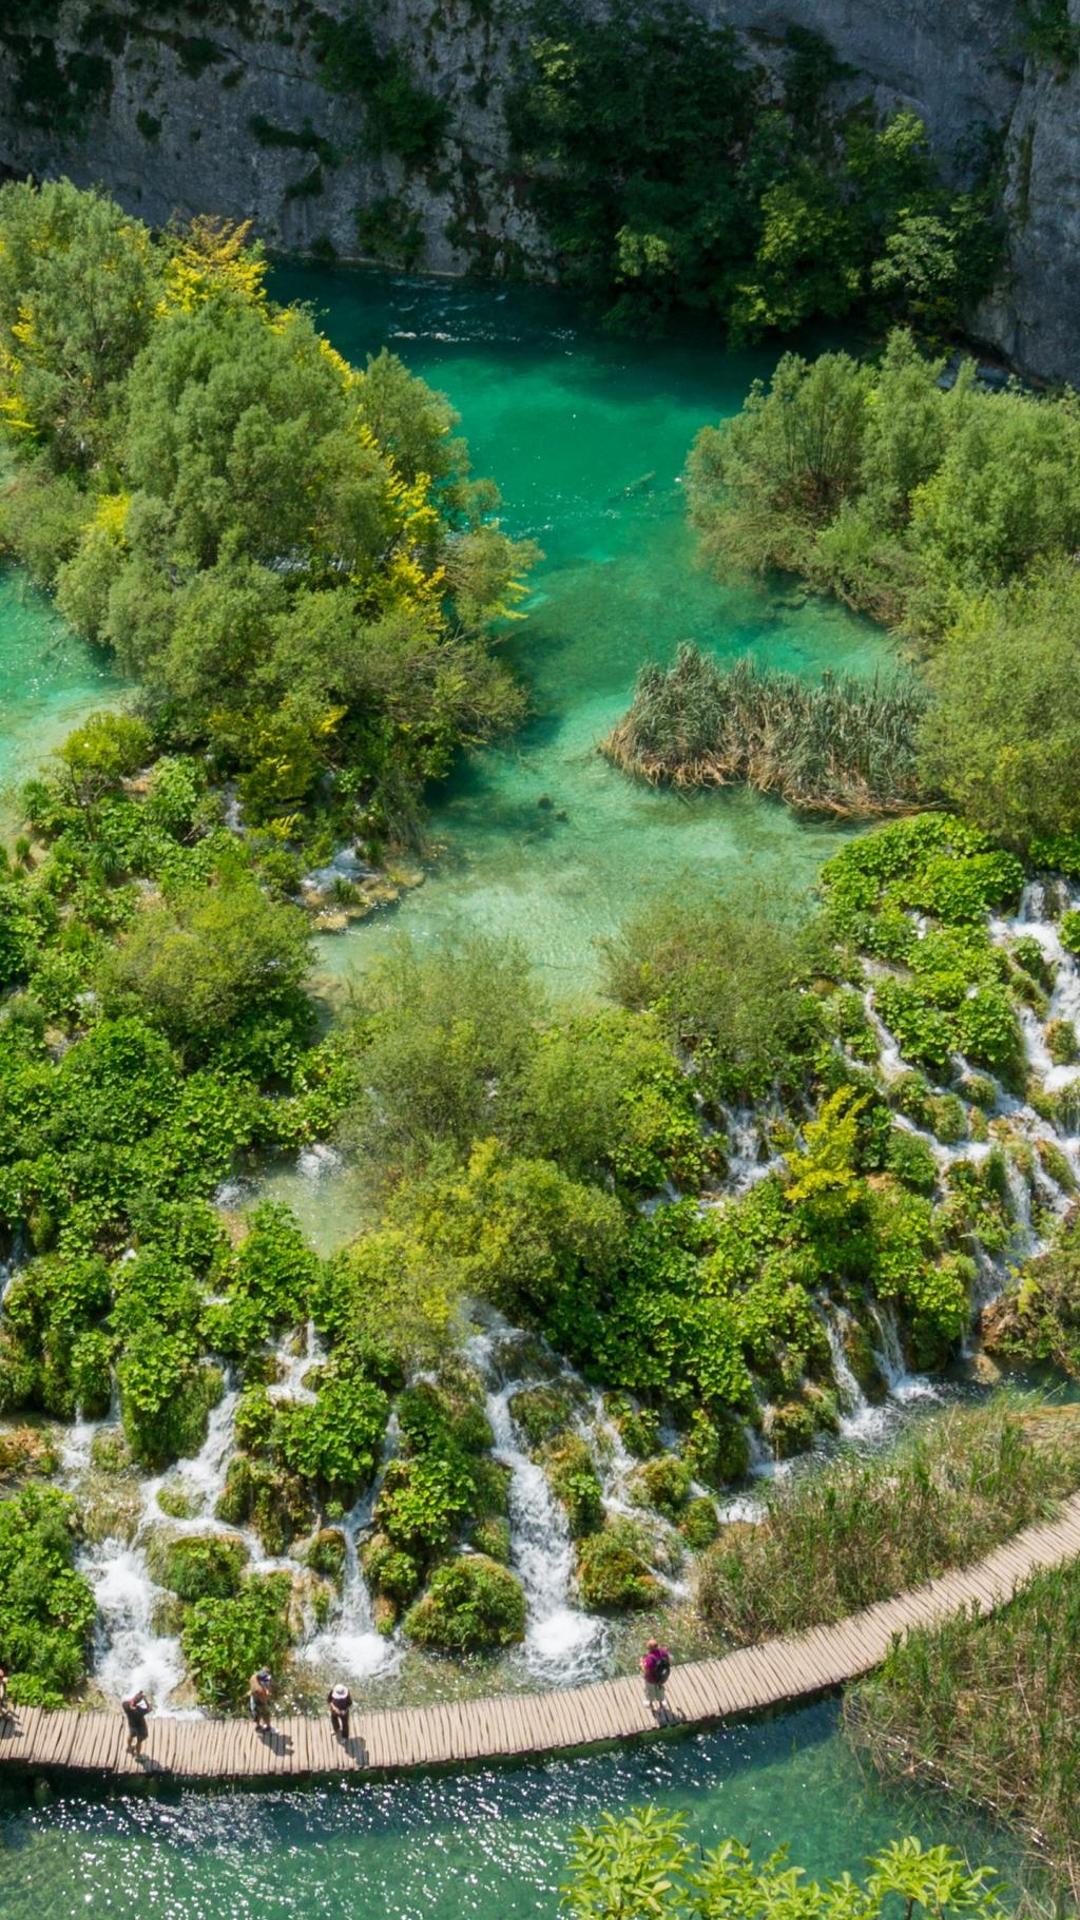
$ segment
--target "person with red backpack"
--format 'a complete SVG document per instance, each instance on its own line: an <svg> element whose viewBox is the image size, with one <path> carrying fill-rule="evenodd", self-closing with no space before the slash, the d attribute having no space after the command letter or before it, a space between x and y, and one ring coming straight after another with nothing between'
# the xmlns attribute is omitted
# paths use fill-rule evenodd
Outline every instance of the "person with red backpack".
<svg viewBox="0 0 1080 1920"><path fill-rule="evenodd" d="M649 1638L645 1652L639 1664L645 1683L645 1696L647 1704L655 1708L663 1708L665 1704L665 1688L671 1672L671 1657L669 1651L660 1645L655 1638Z"/></svg>

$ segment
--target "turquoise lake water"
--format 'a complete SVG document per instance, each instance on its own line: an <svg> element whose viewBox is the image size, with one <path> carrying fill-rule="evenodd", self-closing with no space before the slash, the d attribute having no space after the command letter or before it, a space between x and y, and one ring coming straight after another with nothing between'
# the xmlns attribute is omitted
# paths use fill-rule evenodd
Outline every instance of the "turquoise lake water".
<svg viewBox="0 0 1080 1920"><path fill-rule="evenodd" d="M172 1920L265 1920L269 1916L341 1920L555 1920L570 1835L579 1822L648 1802L686 1811L694 1838L707 1845L735 1833L763 1857L782 1842L819 1879L862 1870L866 1855L900 1833L915 1832L927 1843L949 1840L976 1861L1009 1871L1009 1850L977 1824L882 1790L863 1774L836 1729L836 1708L819 1705L779 1719L634 1751L524 1768L327 1791L64 1802L41 1809L11 1806L0 1824L0 1910L7 1920L112 1920L135 1913Z"/></svg>
<svg viewBox="0 0 1080 1920"><path fill-rule="evenodd" d="M868 673L890 662L881 634L838 607L792 594L723 591L695 566L679 480L693 436L702 423L737 411L752 379L770 373L774 353L724 353L697 335L637 344L594 332L564 297L541 289L502 292L303 267L275 276L278 296L309 300L338 348L357 363L385 342L432 385L447 392L460 414L477 471L498 480L507 529L540 542L546 557L533 576L528 616L506 645L533 698L533 718L507 745L475 756L439 794L431 824L446 849L424 883L398 910L321 944L321 966L337 977L358 969L400 929L423 941L461 924L521 939L553 992L577 992L596 977L595 938L611 932L650 895L694 883L722 886L751 867L772 883L806 887L837 842L834 829L797 823L783 806L745 793L678 795L632 784L597 755L596 745L629 703L636 670L646 658L668 659L684 638L731 658L751 650L767 664L815 676L824 668Z"/></svg>

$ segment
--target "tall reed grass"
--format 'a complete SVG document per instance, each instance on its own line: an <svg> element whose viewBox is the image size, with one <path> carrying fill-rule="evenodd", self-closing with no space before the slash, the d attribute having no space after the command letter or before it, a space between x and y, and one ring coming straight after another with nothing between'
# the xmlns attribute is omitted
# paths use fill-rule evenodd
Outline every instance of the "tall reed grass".
<svg viewBox="0 0 1080 1920"><path fill-rule="evenodd" d="M826 674L814 685L793 674L767 671L746 657L728 668L685 642L669 669L650 662L639 671L631 707L600 748L621 770L649 781L684 787L745 783L762 792L776 794L798 810L853 818L905 812L927 801L918 773L915 740L927 698L912 675L868 681Z"/></svg>
<svg viewBox="0 0 1080 1920"><path fill-rule="evenodd" d="M1008 1608L986 1620L973 1611L913 1635L892 1651L883 1669L847 1694L844 1720L850 1737L884 1775L909 1781L914 1776L987 1809L1014 1828L1050 1870L1061 1899L1059 1914L1080 1912L1080 1565L1074 1564L1033 1577Z"/></svg>
<svg viewBox="0 0 1080 1920"><path fill-rule="evenodd" d="M761 1525L729 1528L699 1564L698 1605L705 1617L738 1644L751 1644L769 1636L840 1620L850 1613L980 1557L1017 1530L1053 1513L1058 1498L1080 1485L1080 1418L1067 1413L1038 1416L1014 1397L1002 1396L981 1408L952 1410L932 1420L894 1452L871 1460L841 1459L823 1472L777 1485L769 1496L767 1517Z"/></svg>

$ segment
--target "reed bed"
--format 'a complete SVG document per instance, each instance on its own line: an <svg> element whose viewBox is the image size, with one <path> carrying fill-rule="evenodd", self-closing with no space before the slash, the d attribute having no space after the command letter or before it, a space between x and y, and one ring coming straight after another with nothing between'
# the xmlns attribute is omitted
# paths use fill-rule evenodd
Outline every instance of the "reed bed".
<svg viewBox="0 0 1080 1920"><path fill-rule="evenodd" d="M986 1620L973 1611L912 1635L892 1652L881 1670L847 1694L844 1711L849 1737L883 1775L908 1781L915 1777L988 1810L1019 1833L1049 1870L1064 1900L1059 1913L1080 1911L1080 1565L1074 1564L1035 1576L1007 1609Z"/></svg>
<svg viewBox="0 0 1080 1920"><path fill-rule="evenodd" d="M1080 1418L1052 1413L1042 1418L1012 1396L1001 1396L980 1409L953 1409L928 1423L894 1452L871 1460L840 1459L825 1471L773 1487L765 1520L760 1525L728 1528L700 1563L697 1600L702 1614L738 1645L751 1645L769 1636L838 1621L854 1611L981 1557L1017 1530L1053 1515L1058 1499L1080 1486Z"/></svg>
<svg viewBox="0 0 1080 1920"><path fill-rule="evenodd" d="M814 685L788 673L768 671L747 657L725 667L689 643L683 643L669 669L649 662L638 673L631 708L601 744L601 751L623 771L654 783L680 787L743 784L780 797L797 810L854 819L907 812L927 801L917 763L916 738L927 695L911 674L867 681L827 673Z"/></svg>

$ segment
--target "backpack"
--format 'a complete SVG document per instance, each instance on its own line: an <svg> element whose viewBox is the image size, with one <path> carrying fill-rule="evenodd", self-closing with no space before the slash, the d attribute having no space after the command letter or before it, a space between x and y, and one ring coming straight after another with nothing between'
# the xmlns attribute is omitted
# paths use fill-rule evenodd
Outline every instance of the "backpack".
<svg viewBox="0 0 1080 1920"><path fill-rule="evenodd" d="M656 1655L652 1665L652 1677L654 1684L664 1685L669 1680L671 1669L671 1661L669 1653L665 1650L661 1650Z"/></svg>

